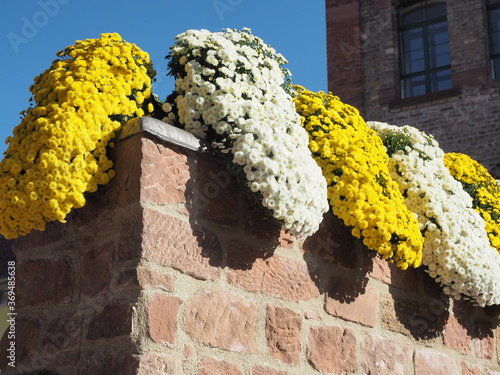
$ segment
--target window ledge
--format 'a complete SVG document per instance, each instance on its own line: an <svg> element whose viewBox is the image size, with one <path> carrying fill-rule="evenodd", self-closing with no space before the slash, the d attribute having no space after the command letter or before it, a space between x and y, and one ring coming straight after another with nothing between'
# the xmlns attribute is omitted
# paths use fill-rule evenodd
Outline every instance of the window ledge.
<svg viewBox="0 0 500 375"><path fill-rule="evenodd" d="M391 112L399 111L410 107L419 107L428 106L440 102L452 100L456 99L461 95L461 90L459 87L449 89L427 94L417 96L403 99L396 99L390 102L388 107Z"/></svg>
<svg viewBox="0 0 500 375"><path fill-rule="evenodd" d="M500 89L500 78L496 78L485 82L481 81L481 89L484 90L496 90Z"/></svg>

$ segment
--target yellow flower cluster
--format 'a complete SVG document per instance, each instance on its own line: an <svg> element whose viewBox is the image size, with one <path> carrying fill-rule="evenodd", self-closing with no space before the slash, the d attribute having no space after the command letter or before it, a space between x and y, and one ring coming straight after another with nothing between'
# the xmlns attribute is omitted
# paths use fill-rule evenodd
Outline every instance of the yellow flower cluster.
<svg viewBox="0 0 500 375"><path fill-rule="evenodd" d="M301 117L303 126L308 132L310 141L309 145L315 159L322 169L328 185L328 197L334 214L343 220L348 227L352 227L352 234L358 238L363 238L363 243L370 249L377 251L383 258L396 263L403 270L409 266L417 267L421 264L423 239L416 218L405 206L403 197L396 182L391 179L388 168L388 157L380 138L368 126L355 108L341 102L338 97L323 92L315 93L295 85L296 94L295 99L296 108Z"/></svg>
<svg viewBox="0 0 500 375"><path fill-rule="evenodd" d="M444 160L446 166L454 178L461 182L464 189L472 198L474 208L481 216L485 220L486 228L491 245L500 252L500 186L490 174L485 167L465 154L455 153L446 153Z"/></svg>
<svg viewBox="0 0 500 375"><path fill-rule="evenodd" d="M22 113L22 121L13 131L13 136L6 141L9 145L4 158L0 163L0 233L7 238L14 238L28 233L33 229L44 230L46 222L57 221L63 222L67 214L74 208L82 207L85 203L84 193L96 191L98 184L105 184L113 177L112 162L106 157L106 148L117 130L121 127L121 121L146 114L142 108L144 100L151 95L152 78L154 74L148 54L142 51L136 45L125 42L117 33L102 34L100 38L79 41L58 53L50 68L34 79L34 84L30 87L32 106Z"/></svg>

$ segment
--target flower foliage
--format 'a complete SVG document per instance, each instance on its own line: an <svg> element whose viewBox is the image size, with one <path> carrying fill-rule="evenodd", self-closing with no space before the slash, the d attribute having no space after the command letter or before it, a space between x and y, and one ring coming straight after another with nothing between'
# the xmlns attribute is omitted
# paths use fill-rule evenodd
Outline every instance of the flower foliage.
<svg viewBox="0 0 500 375"><path fill-rule="evenodd" d="M322 169L328 185L328 197L334 214L343 220L346 226L352 227L352 234L358 238L363 238L363 242L368 248L376 251L386 259L396 262L400 268L405 269L409 266L416 267L420 266L423 239L416 219L406 207L398 186L390 176L388 168L388 158L381 141L374 131L370 129L354 107L342 103L338 97L321 92L314 93L296 85L297 94L295 98L296 108L302 119L302 124L309 134L310 141L309 146L317 163Z"/></svg>
<svg viewBox="0 0 500 375"><path fill-rule="evenodd" d="M424 238L423 253L423 264L427 267L427 271L443 288L445 292L457 299L463 298L469 299L482 306L500 303L500 258L496 250L490 246L485 228L485 222L472 206L472 199L462 188L460 182L453 178L445 165L444 153L433 138L410 126L399 127L377 122L368 122L369 126L377 132L384 142L390 156L390 170L392 178L397 181L405 199L406 205L417 215Z"/></svg>
<svg viewBox="0 0 500 375"><path fill-rule="evenodd" d="M209 140L219 157L229 164L237 167L240 180L247 188L251 196L290 232L299 237L306 237L316 231L328 206L326 195L326 183L320 169L314 161L308 148L307 133L300 127L300 119L295 110L291 96L287 93L289 73L282 65L287 61L258 37L252 35L248 28L241 31L231 30L215 33L204 30L191 30L177 36L177 41L168 57L170 71L176 78L176 92L163 107L168 113L164 121L179 126L199 137Z"/></svg>
<svg viewBox="0 0 500 375"><path fill-rule="evenodd" d="M491 245L500 252L500 186L494 178L490 174L485 167L465 154L455 153L446 153L444 160L446 166L454 178L460 181L465 191L471 196L474 208L481 216L485 220L486 228Z"/></svg>
<svg viewBox="0 0 500 375"><path fill-rule="evenodd" d="M100 38L79 41L59 52L58 57L44 73L34 79L34 83L30 88L32 106L22 113L22 120L7 140L9 144L4 158L0 163L0 231L6 238L14 238L28 233L33 229L44 230L46 222L57 221L63 222L67 214L74 208L82 207L85 203L84 193L96 191L98 184L105 184L113 177L112 162L106 157L106 147L123 121L133 117L144 115L143 101L151 95L151 78L155 75L148 55L133 44L127 43L117 34L102 34Z"/></svg>

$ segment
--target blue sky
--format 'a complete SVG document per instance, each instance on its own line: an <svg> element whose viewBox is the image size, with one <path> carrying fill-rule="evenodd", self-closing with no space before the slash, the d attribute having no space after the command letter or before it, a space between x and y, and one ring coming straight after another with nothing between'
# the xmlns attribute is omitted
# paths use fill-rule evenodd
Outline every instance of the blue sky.
<svg viewBox="0 0 500 375"><path fill-rule="evenodd" d="M117 32L127 41L136 44L149 54L158 73L153 91L163 99L174 89L174 80L166 75L166 56L177 35L189 29L207 29L211 31L220 31L224 28L251 28L254 35L258 36L288 59L287 67L291 70L293 83L301 85L313 91L327 91L325 11L324 1L314 1L306 2L278 0L189 0L180 1L160 0L139 1L125 0L22 0L4 2L0 16L0 91L1 95L0 156L6 149L5 140L20 121L19 112L28 108L29 88L34 78L48 68L56 57L55 53L78 40L99 37L100 33Z"/></svg>

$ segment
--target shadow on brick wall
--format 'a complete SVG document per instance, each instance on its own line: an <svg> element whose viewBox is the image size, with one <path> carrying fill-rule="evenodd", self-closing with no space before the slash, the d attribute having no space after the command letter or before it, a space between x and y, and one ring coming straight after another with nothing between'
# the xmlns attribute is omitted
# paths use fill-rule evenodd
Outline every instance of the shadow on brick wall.
<svg viewBox="0 0 500 375"><path fill-rule="evenodd" d="M249 270L257 259L266 259L272 257L276 248L280 245L281 228L266 212L257 205L252 203L236 177L236 171L216 160L206 155L197 153L190 156L189 161L190 186L185 193L186 208L189 214L190 225L198 240L198 244L202 249L202 256L209 258L209 264L215 267L226 266L234 270ZM222 260L215 256L213 250L204 246L204 239L208 233L215 233L223 250Z"/></svg>
<svg viewBox="0 0 500 375"><path fill-rule="evenodd" d="M373 265L372 258L376 255L364 247L361 241L352 236L348 228L330 211L325 214L318 231L304 241L303 247L305 260L311 269L311 273L320 271L316 283L321 293L325 293L331 298L343 303L349 303L355 301L358 296L364 294L368 279L368 275L372 270Z"/></svg>

